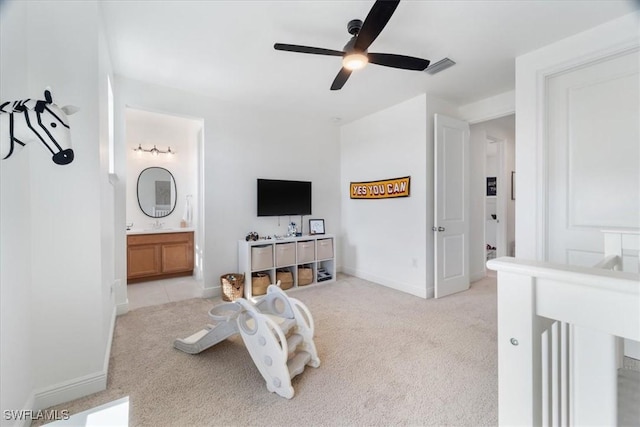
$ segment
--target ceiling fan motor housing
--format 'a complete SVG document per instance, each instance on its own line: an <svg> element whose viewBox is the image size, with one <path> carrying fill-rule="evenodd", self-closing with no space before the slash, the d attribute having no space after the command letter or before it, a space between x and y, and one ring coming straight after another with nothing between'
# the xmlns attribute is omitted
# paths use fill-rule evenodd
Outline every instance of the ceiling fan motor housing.
<svg viewBox="0 0 640 427"><path fill-rule="evenodd" d="M357 38L357 34L356 34L344 45L343 50L346 54L350 53L354 51L354 46Z"/></svg>
<svg viewBox="0 0 640 427"><path fill-rule="evenodd" d="M362 27L363 23L364 22L358 19L355 19L348 22L347 27L349 34L356 36Z"/></svg>

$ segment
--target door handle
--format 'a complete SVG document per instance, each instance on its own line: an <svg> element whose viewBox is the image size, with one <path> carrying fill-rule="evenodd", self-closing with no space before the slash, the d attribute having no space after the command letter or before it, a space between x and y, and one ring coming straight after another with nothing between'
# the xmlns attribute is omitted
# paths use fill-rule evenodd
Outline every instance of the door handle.
<svg viewBox="0 0 640 427"><path fill-rule="evenodd" d="M437 229L434 225L432 228L432 231L436 231L440 232L445 231L445 228L443 227L437 227Z"/></svg>
<svg viewBox="0 0 640 427"><path fill-rule="evenodd" d="M438 231L441 232L445 231L445 228L443 227L438 227Z"/></svg>

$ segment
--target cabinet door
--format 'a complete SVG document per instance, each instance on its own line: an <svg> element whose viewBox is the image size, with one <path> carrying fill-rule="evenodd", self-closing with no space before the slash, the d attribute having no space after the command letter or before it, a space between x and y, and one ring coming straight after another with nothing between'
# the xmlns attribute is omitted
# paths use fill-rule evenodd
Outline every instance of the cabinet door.
<svg viewBox="0 0 640 427"><path fill-rule="evenodd" d="M171 244L162 244L162 272L167 273L187 271L193 270L193 246L189 243L175 243Z"/></svg>
<svg viewBox="0 0 640 427"><path fill-rule="evenodd" d="M133 278L159 274L161 271L161 266L160 247L157 245L137 245L135 246L129 246L128 251L127 274L128 278Z"/></svg>

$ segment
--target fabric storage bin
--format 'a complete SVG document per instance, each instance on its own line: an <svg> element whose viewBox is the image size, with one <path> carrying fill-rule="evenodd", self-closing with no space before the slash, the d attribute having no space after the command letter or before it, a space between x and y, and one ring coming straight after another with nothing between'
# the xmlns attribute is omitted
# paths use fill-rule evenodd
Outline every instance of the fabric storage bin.
<svg viewBox="0 0 640 427"><path fill-rule="evenodd" d="M313 282L313 268L309 267L299 267L298 270L298 285L301 286L307 285Z"/></svg>
<svg viewBox="0 0 640 427"><path fill-rule="evenodd" d="M329 259L333 258L333 239L327 238L329 239L317 239L317 259L320 260Z"/></svg>
<svg viewBox="0 0 640 427"><path fill-rule="evenodd" d="M295 243L285 243L281 244L276 244L275 247L276 255L275 253L276 263L276 267L290 266L295 264L295 249L296 251Z"/></svg>
<svg viewBox="0 0 640 427"><path fill-rule="evenodd" d="M268 269L273 267L273 245L266 245L264 246L255 246L251 248L251 266L252 270L261 270Z"/></svg>
<svg viewBox="0 0 640 427"><path fill-rule="evenodd" d="M315 259L315 246L314 241L302 241L297 243L297 263L313 262Z"/></svg>
<svg viewBox="0 0 640 427"><path fill-rule="evenodd" d="M293 276L292 272L288 269L278 269L276 272L276 284L278 280L281 282L280 288L284 290L290 289L293 285Z"/></svg>
<svg viewBox="0 0 640 427"><path fill-rule="evenodd" d="M252 286L252 296L262 295L266 294L267 288L271 283L271 279L269 274L263 273L253 273L251 278Z"/></svg>

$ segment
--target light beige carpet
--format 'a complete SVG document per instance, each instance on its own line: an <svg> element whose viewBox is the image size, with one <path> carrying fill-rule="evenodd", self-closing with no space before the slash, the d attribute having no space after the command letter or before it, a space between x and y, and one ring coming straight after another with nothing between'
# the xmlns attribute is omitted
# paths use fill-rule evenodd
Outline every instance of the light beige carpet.
<svg viewBox="0 0 640 427"><path fill-rule="evenodd" d="M57 407L76 413L124 396L130 396L130 426L212 426L227 425L250 426L393 425L497 425L497 397L496 290L494 278L475 282L468 291L437 300L425 300L349 276L340 276L338 282L296 291L290 294L310 307L316 323L316 346L323 365L316 369L308 368L292 381L296 396L290 401L268 392L240 337L236 336L197 355L189 355L172 348L175 337L185 337L201 329L209 321L207 313L215 301L195 299L138 309L118 318L111 356L107 390Z"/></svg>

